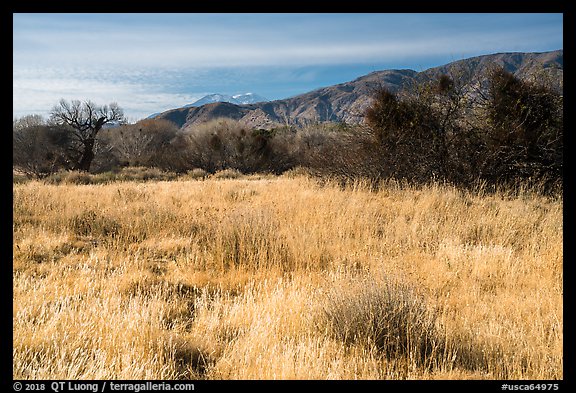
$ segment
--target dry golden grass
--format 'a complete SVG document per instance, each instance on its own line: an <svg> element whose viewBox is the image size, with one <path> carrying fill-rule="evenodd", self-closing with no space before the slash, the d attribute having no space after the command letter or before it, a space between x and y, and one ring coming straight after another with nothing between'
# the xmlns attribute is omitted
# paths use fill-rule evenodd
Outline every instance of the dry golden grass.
<svg viewBox="0 0 576 393"><path fill-rule="evenodd" d="M120 182L103 185L49 185L36 181L14 184L13 301L13 378L21 379L562 379L562 336L562 200L545 198L524 190L521 194L465 192L447 186L401 187L391 182L375 193L361 184L344 189L330 184L321 186L304 176L140 182Z"/></svg>

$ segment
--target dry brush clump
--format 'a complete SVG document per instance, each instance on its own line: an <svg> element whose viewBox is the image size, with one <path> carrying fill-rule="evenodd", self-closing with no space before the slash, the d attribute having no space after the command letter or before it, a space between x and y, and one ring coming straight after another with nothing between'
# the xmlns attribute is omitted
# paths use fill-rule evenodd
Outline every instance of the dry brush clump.
<svg viewBox="0 0 576 393"><path fill-rule="evenodd" d="M375 346L388 359L405 357L419 366L426 367L435 361L440 360L444 350L443 339L437 331L435 316L427 307L425 301L410 287L389 279L377 279L371 277L351 278L340 287L332 288L328 295L323 311L325 315L325 329L337 338L348 344L359 342Z"/></svg>
<svg viewBox="0 0 576 393"><path fill-rule="evenodd" d="M13 225L13 377L28 379L561 379L563 355L562 272L562 199L523 190L463 190L440 184L417 187L390 180L374 190L368 182L345 186L328 182L322 185L305 175L274 177L261 176L217 179L134 182L76 185L32 181L14 184Z"/></svg>
<svg viewBox="0 0 576 393"><path fill-rule="evenodd" d="M92 174L87 172L82 171L62 170L51 174L42 180L48 184L75 184L79 185L94 184L102 184L123 181L134 181L138 182L147 181L151 181L172 180L178 177L177 173L162 170L155 167L125 167L114 170ZM197 175L191 177L199 177Z"/></svg>
<svg viewBox="0 0 576 393"><path fill-rule="evenodd" d="M289 151L290 147L286 142L284 132L280 130L271 130L251 128L241 122L225 118L221 118L198 124L191 125L182 130L172 141L172 161L171 166L178 171L201 168L211 173L227 170L234 170L244 173L266 172L281 173L292 166L292 158Z"/></svg>

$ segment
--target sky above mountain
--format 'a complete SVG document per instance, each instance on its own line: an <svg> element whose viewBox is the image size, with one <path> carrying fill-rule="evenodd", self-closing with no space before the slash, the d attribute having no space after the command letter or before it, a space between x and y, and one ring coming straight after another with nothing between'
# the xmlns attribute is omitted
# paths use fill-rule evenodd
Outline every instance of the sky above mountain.
<svg viewBox="0 0 576 393"><path fill-rule="evenodd" d="M132 122L156 112L183 106L212 93L235 95L254 91L270 100L287 98L322 87L344 82L377 70L409 68L418 71L468 57L500 52L542 52L563 48L563 14L488 14L243 14L130 14L14 13L13 18L13 117L29 114L46 115L60 99L91 100L99 104L118 102Z"/></svg>

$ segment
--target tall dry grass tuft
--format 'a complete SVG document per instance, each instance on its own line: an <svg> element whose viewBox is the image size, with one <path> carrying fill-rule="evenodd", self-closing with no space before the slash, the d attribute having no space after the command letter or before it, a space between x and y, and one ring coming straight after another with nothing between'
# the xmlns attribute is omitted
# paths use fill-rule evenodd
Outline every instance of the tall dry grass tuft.
<svg viewBox="0 0 576 393"><path fill-rule="evenodd" d="M563 340L562 287L563 231L562 197L541 196L529 189L464 191L438 183L416 188L392 181L379 185L359 182L345 186L297 175L281 177L257 176L196 180L183 177L175 181L117 182L102 184L52 184L34 181L13 184L13 376L17 379L540 379L562 379Z"/></svg>
<svg viewBox="0 0 576 393"><path fill-rule="evenodd" d="M341 286L330 288L323 309L324 317L319 327L348 345L357 342L373 346L388 359L399 359L404 358L418 367L428 367L441 361L444 354L445 344L437 329L435 315L427 306L423 299L409 286L387 279L377 279L370 277L352 278Z"/></svg>

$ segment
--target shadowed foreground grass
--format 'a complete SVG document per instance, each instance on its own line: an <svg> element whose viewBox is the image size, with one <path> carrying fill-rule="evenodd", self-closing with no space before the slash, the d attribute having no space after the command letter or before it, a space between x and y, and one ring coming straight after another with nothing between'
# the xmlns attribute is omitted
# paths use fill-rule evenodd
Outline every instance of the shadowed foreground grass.
<svg viewBox="0 0 576 393"><path fill-rule="evenodd" d="M81 185L29 182L14 184L13 301L13 378L18 379L562 379L562 200L541 197L527 190L517 194L505 193L463 192L449 186L403 187L391 182L375 192L360 184L346 188L328 184L322 186L303 176L289 177L222 178Z"/></svg>

